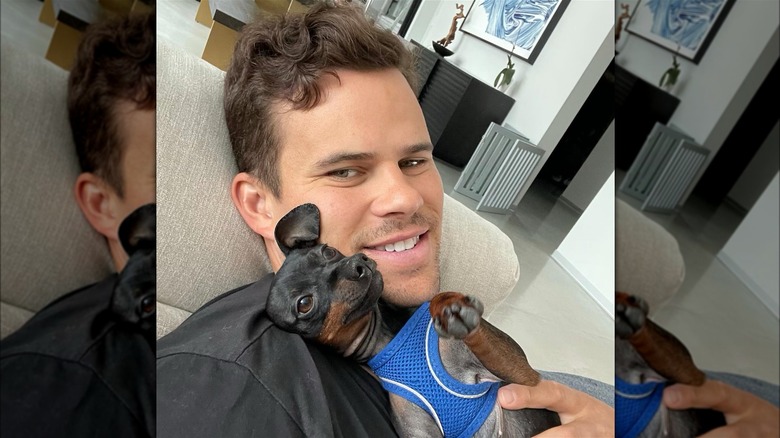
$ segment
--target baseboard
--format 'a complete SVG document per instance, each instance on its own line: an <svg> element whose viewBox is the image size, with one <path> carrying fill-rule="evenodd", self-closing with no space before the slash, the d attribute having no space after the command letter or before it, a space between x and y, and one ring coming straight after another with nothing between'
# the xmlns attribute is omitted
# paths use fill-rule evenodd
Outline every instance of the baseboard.
<svg viewBox="0 0 780 438"><path fill-rule="evenodd" d="M740 266L724 252L720 251L716 256L753 294L776 318L780 319L780 303L772 299L767 291L766 291L753 280L751 276L744 272Z"/></svg>
<svg viewBox="0 0 780 438"><path fill-rule="evenodd" d="M605 297L583 274L560 253L556 249L550 257L569 274L606 313L613 320L615 319L614 312L614 302Z"/></svg>
<svg viewBox="0 0 780 438"><path fill-rule="evenodd" d="M583 211L583 210L576 205L571 201L564 196L562 194L558 199L561 203L569 208L573 211L578 215L582 215Z"/></svg>

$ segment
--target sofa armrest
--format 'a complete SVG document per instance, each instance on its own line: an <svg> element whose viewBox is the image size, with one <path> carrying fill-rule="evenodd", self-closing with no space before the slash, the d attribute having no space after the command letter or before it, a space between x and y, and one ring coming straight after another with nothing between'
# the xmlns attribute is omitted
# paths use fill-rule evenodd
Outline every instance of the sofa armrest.
<svg viewBox="0 0 780 438"><path fill-rule="evenodd" d="M616 290L640 296L648 302L651 314L672 297L682 285L685 275L685 264L676 239L660 225L647 217L624 201L616 198L616 267Z"/></svg>

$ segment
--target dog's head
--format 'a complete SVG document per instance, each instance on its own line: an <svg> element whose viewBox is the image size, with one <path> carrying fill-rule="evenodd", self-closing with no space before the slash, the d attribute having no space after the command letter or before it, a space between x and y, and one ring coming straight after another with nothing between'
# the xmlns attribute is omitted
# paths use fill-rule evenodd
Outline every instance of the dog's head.
<svg viewBox="0 0 780 438"><path fill-rule="evenodd" d="M360 253L347 257L328 245L318 243L320 232L320 216L318 208L312 204L304 204L292 210L279 221L275 229L276 241L286 258L273 280L267 304L267 312L272 321L281 328L327 344L333 344L333 338L349 338L349 331L361 323L375 308L383 290L383 281L374 261Z"/></svg>
<svg viewBox="0 0 780 438"><path fill-rule="evenodd" d="M111 300L111 310L115 317L121 321L135 325L145 332L153 332L155 327L156 305L156 204L147 204L140 207L133 212L121 223L118 231L119 239L129 258L125 267L119 275Z"/></svg>

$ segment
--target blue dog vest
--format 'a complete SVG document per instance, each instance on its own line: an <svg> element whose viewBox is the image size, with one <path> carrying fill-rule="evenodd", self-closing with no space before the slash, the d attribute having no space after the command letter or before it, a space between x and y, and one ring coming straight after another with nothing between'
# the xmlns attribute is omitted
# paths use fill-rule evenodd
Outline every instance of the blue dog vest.
<svg viewBox="0 0 780 438"><path fill-rule="evenodd" d="M666 386L666 382L649 382L641 384L631 384L615 377L615 414L616 438L635 438L644 430L659 408L662 398L663 390Z"/></svg>
<svg viewBox="0 0 780 438"><path fill-rule="evenodd" d="M368 361L368 365L380 378L383 386L387 391L403 397L419 406L430 414L436 422L445 438L464 438L473 436L482 425L495 405L500 382L484 382L476 384L465 384L450 376L442 364L438 346L439 338L429 313L429 303L425 302L413 315L397 335L381 352Z"/></svg>

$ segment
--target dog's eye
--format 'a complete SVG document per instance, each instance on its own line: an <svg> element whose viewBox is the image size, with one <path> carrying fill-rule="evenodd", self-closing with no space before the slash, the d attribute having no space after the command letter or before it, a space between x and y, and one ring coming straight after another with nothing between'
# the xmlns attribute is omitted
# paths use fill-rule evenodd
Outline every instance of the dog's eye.
<svg viewBox="0 0 780 438"><path fill-rule="evenodd" d="M297 310L299 314L305 314L312 310L313 304L313 299L311 295L306 296L302 297L298 300L297 305Z"/></svg>
<svg viewBox="0 0 780 438"><path fill-rule="evenodd" d="M324 247L322 251L323 256L327 259L333 259L337 254L336 250L330 247Z"/></svg>
<svg viewBox="0 0 780 438"><path fill-rule="evenodd" d="M149 314L155 311L155 301L154 297L150 296L148 296L142 299L141 306L143 314Z"/></svg>

